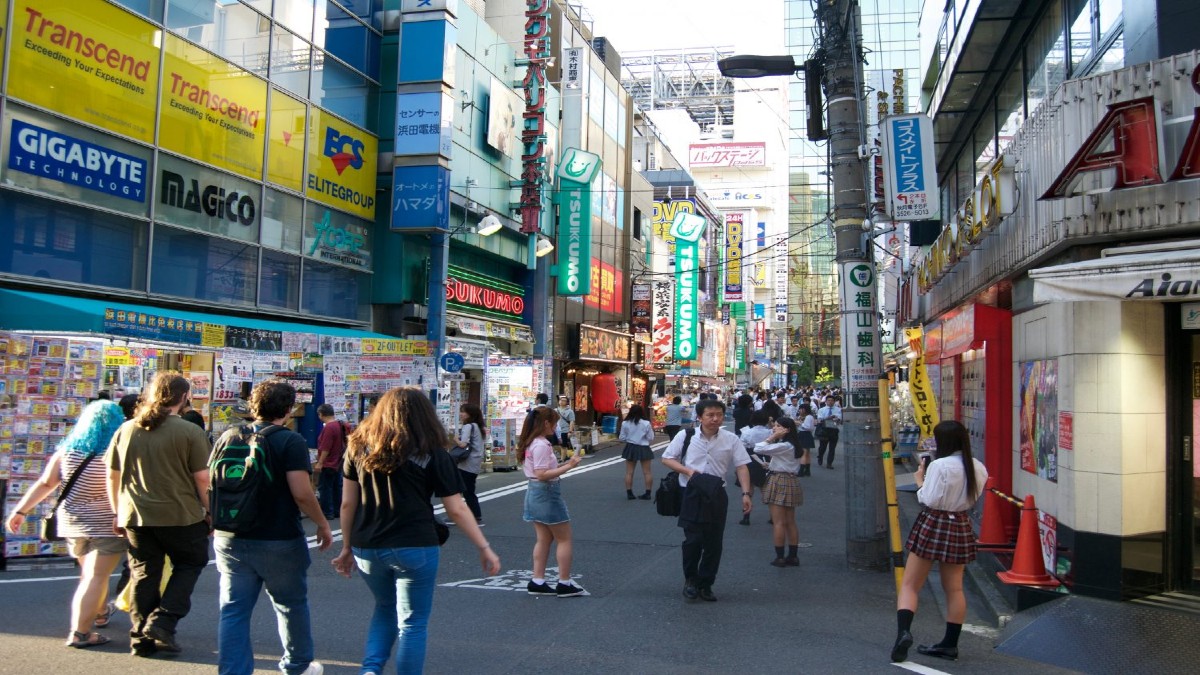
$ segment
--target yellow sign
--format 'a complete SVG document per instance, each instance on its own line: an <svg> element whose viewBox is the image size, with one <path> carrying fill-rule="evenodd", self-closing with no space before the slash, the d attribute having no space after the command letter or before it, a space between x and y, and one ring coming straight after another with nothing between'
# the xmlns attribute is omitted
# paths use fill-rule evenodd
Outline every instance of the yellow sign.
<svg viewBox="0 0 1200 675"><path fill-rule="evenodd" d="M104 365L109 366L134 365L137 364L128 347L109 347L104 350Z"/></svg>
<svg viewBox="0 0 1200 675"><path fill-rule="evenodd" d="M267 181L292 189L298 192L303 190L303 168L306 133L306 104L276 89L271 92L268 150Z"/></svg>
<svg viewBox="0 0 1200 675"><path fill-rule="evenodd" d="M922 328L905 328L905 334L915 358L911 364L909 374L909 386L916 420L920 430L921 439L933 438L933 429L939 422L939 416L935 394L927 373L922 341Z"/></svg>
<svg viewBox="0 0 1200 675"><path fill-rule="evenodd" d="M157 94L160 31L151 24L102 0L16 0L14 3L8 93L12 96L140 141L152 142Z"/></svg>
<svg viewBox="0 0 1200 675"><path fill-rule="evenodd" d="M208 347L224 347L226 340L226 331L224 325L204 323L202 326L201 345Z"/></svg>
<svg viewBox="0 0 1200 675"><path fill-rule="evenodd" d="M363 338L361 342L361 350L364 355L378 356L383 355L402 355L425 356L430 355L429 342L425 340L407 340L397 339L393 340L383 339Z"/></svg>
<svg viewBox="0 0 1200 675"><path fill-rule="evenodd" d="M329 113L315 107L311 111L307 146L308 160L308 174L306 180L306 193L309 198L334 208L349 212L369 220L374 220L376 191L377 139L366 132L336 118Z"/></svg>
<svg viewBox="0 0 1200 675"><path fill-rule="evenodd" d="M164 148L256 180L262 179L264 141L266 137L266 83L248 72L200 48L169 34L166 40L161 95L160 145Z"/></svg>

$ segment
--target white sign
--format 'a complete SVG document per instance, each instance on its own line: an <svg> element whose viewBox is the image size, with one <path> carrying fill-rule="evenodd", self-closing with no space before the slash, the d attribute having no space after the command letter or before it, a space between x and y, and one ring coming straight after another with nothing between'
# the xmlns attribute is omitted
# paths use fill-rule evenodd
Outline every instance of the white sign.
<svg viewBox="0 0 1200 675"><path fill-rule="evenodd" d="M782 326L786 324L788 316L788 240L786 235L779 234L773 248L774 264L774 287L775 321Z"/></svg>
<svg viewBox="0 0 1200 675"><path fill-rule="evenodd" d="M748 167L757 167L766 166L765 149L765 142L755 143L735 143L693 144L689 146L689 164L691 168Z"/></svg>
<svg viewBox="0 0 1200 675"><path fill-rule="evenodd" d="M1182 323L1181 327L1186 330L1200 330L1200 303L1183 303L1181 307Z"/></svg>
<svg viewBox="0 0 1200 675"><path fill-rule="evenodd" d="M932 120L922 113L905 115L896 115L885 118L881 124L883 169L887 211L894 220L903 221L938 219L940 208L934 149Z"/></svg>
<svg viewBox="0 0 1200 675"><path fill-rule="evenodd" d="M841 306L847 310L841 320L842 328L843 351L848 362L844 363L845 387L852 395L849 400L853 401L857 392L877 392L873 398L877 399L881 352L879 342L878 312L876 306L876 277L871 264L866 262L851 262L840 265L840 284ZM860 402L856 407L868 407Z"/></svg>
<svg viewBox="0 0 1200 675"><path fill-rule="evenodd" d="M564 87L567 89L579 89L582 85L582 72L583 48L571 48L564 51L566 61L563 74L564 80Z"/></svg>
<svg viewBox="0 0 1200 675"><path fill-rule="evenodd" d="M773 200L769 197L768 192L765 188L747 187L730 187L724 188L719 186L711 190L705 190L710 202L716 208L735 208L751 206L765 206L771 204Z"/></svg>

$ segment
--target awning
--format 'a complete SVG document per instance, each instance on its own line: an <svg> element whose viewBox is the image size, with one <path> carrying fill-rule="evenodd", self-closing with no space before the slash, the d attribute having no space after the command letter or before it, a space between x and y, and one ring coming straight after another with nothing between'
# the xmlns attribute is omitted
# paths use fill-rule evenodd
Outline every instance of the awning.
<svg viewBox="0 0 1200 675"><path fill-rule="evenodd" d="M57 332L105 334L105 309L111 308L154 315L165 315L179 320L225 326L233 326L259 330L317 334L344 337L396 339L391 336L344 327L212 314L139 304L112 299L93 299L11 289L0 289L0 329Z"/></svg>
<svg viewBox="0 0 1200 675"><path fill-rule="evenodd" d="M1110 255L1097 259L1030 270L1029 275L1034 281L1033 297L1035 302L1106 300L1200 301L1200 248L1115 255Z"/></svg>

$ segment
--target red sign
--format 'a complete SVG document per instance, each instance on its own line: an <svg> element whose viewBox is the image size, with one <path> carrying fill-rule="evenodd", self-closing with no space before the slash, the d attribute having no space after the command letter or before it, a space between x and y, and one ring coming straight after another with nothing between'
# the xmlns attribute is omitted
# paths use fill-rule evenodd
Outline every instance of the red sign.
<svg viewBox="0 0 1200 675"><path fill-rule="evenodd" d="M593 258L591 268L591 293L584 298L585 305L619 315L623 310L623 272L610 265Z"/></svg>
<svg viewBox="0 0 1200 675"><path fill-rule="evenodd" d="M539 232L542 207L543 175L547 158L545 154L546 70L547 61L550 57L550 2L527 2L524 42L524 51L526 62L526 72L522 85L525 96L525 108L522 118L522 187L520 201L522 220L521 233Z"/></svg>
<svg viewBox="0 0 1200 675"><path fill-rule="evenodd" d="M760 321L755 323L755 346L759 348L764 348L766 345L765 322Z"/></svg>
<svg viewBox="0 0 1200 675"><path fill-rule="evenodd" d="M1058 414L1058 444L1061 449L1073 451L1073 412L1060 411Z"/></svg>
<svg viewBox="0 0 1200 675"><path fill-rule="evenodd" d="M519 317L523 316L524 306L524 301L522 296L491 289L451 277L447 279L446 292L446 301L478 307Z"/></svg>

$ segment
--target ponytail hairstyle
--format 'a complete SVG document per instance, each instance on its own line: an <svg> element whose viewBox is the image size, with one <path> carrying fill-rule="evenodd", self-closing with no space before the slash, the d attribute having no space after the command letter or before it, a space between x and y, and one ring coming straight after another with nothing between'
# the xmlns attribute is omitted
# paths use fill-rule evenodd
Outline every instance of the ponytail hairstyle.
<svg viewBox="0 0 1200 675"><path fill-rule="evenodd" d="M171 413L171 409L181 406L190 390L190 382L177 371L163 371L156 374L147 388L143 391L133 419L137 426L147 431L152 431L159 427Z"/></svg>
<svg viewBox="0 0 1200 675"><path fill-rule="evenodd" d="M536 407L527 415L518 441L517 456L519 462L523 462L529 447L536 438L544 437L542 430L547 423L556 423L560 416L554 408L548 407Z"/></svg>
<svg viewBox="0 0 1200 675"><path fill-rule="evenodd" d="M794 450L794 458L802 458L805 452L801 444L796 423L793 419L786 417L781 417L774 422L785 428L787 432L784 437L783 441L790 443Z"/></svg>
<svg viewBox="0 0 1200 675"><path fill-rule="evenodd" d="M445 450L448 446L448 437L431 401L418 387L406 386L391 389L382 396L369 415L347 440L347 456L365 472L378 472L389 474L401 467L409 458L431 456L438 448Z"/></svg>
<svg viewBox="0 0 1200 675"><path fill-rule="evenodd" d="M460 412L465 413L468 417L468 423L475 424L479 430L482 438L486 438L486 430L481 410L479 406L473 404L467 403L460 406Z"/></svg>
<svg viewBox="0 0 1200 675"><path fill-rule="evenodd" d="M644 408L640 405L634 403L630 408L624 421L626 423L632 423L636 425L639 422L646 419Z"/></svg>
<svg viewBox="0 0 1200 675"><path fill-rule="evenodd" d="M962 465L965 476L968 494L972 500L978 499L980 486L977 485L974 463L970 447L969 434L963 423L953 420L942 421L935 426L933 432L936 445L935 456L939 459L951 456L955 453L961 453Z"/></svg>

